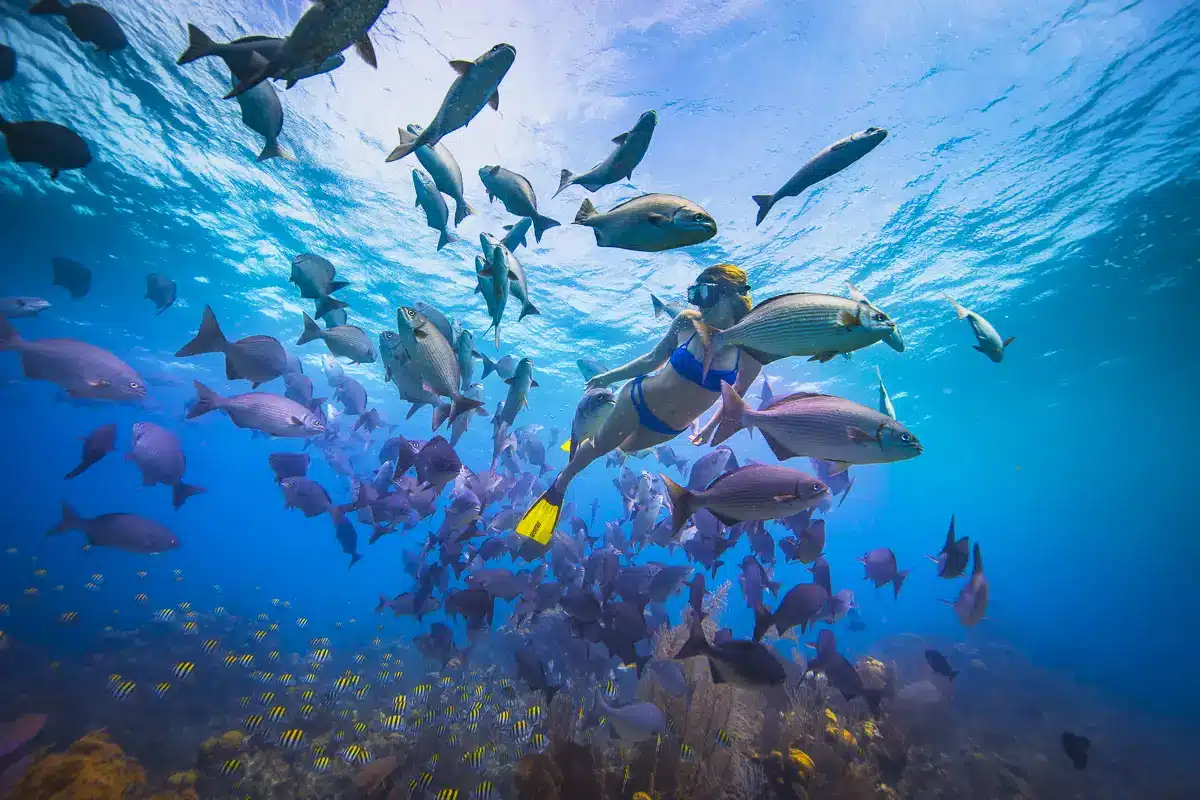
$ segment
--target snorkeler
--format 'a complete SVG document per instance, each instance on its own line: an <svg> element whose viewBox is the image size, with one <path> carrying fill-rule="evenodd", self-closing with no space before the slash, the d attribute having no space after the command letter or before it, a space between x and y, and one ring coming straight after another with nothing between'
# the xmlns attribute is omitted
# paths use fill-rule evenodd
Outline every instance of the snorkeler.
<svg viewBox="0 0 1200 800"><path fill-rule="evenodd" d="M674 319L668 332L652 351L620 367L595 376L586 384L590 389L628 380L619 392L614 409L592 440L584 441L550 487L519 520L515 531L544 545L551 540L569 482L595 460L618 448L627 453L642 450L673 440L719 399L722 383L730 383L740 395L757 379L762 366L733 346L716 350L706 376L701 362L705 352L693 322L698 319L711 328L725 329L734 325L752 309L746 272L730 263L705 268L687 292L688 302L700 310L685 309Z"/></svg>

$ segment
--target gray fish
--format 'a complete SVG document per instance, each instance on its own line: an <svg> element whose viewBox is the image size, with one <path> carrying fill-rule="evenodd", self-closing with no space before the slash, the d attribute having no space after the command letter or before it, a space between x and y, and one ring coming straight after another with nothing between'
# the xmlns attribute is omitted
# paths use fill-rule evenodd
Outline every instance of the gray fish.
<svg viewBox="0 0 1200 800"><path fill-rule="evenodd" d="M579 185L593 193L603 187L632 177L633 170L638 166L647 151L658 120L656 112L652 110L642 114L630 131L618 135L611 141L618 146L607 158L586 172L576 175L565 169L561 170L559 187L554 196L561 192L570 185Z"/></svg>
<svg viewBox="0 0 1200 800"><path fill-rule="evenodd" d="M20 318L35 317L52 306L49 302L41 298L17 296L11 297L0 297L0 314L10 319Z"/></svg>
<svg viewBox="0 0 1200 800"><path fill-rule="evenodd" d="M460 225L465 218L474 212L464 199L462 173L457 161L446 147L438 141L430 145L426 144L416 148L415 153L419 161L432 178L437 190L456 201L455 226ZM418 138L423 131L422 125L410 124L406 127L408 134Z"/></svg>
<svg viewBox="0 0 1200 800"><path fill-rule="evenodd" d="M843 504L855 481L846 465L817 458L810 458L810 463L815 474L830 487L831 494L835 496L840 495L839 507Z"/></svg>
<svg viewBox="0 0 1200 800"><path fill-rule="evenodd" d="M813 521L798 534L795 539L787 538L780 541L780 546L789 562L796 561L807 564L813 562L822 554L826 541L826 524L824 520L820 519Z"/></svg>
<svg viewBox="0 0 1200 800"><path fill-rule="evenodd" d="M875 548L857 560L865 567L865 579L871 581L877 589L891 582L894 592L894 596L898 597L902 585L908 574L908 570L899 571L895 553L890 548Z"/></svg>
<svg viewBox="0 0 1200 800"><path fill-rule="evenodd" d="M462 468L462 463L454 449L447 440L440 436L435 436L422 447L415 457L415 468L417 477L423 486L433 487L439 495L445 485L458 476Z"/></svg>
<svg viewBox="0 0 1200 800"><path fill-rule="evenodd" d="M666 718L663 711L653 703L642 701L637 701L621 707L613 707L608 705L602 693L598 691L596 695L596 704L620 739L635 743L645 741L655 736L666 732Z"/></svg>
<svg viewBox="0 0 1200 800"><path fill-rule="evenodd" d="M332 501L327 491L317 482L305 476L292 476L279 481L280 486L283 493L286 508L301 510L308 519L327 512L332 506Z"/></svg>
<svg viewBox="0 0 1200 800"><path fill-rule="evenodd" d="M687 486L690 491L702 491L721 475L728 471L737 469L739 465L736 457L731 448L722 445L713 449L695 461L692 467Z"/></svg>
<svg viewBox="0 0 1200 800"><path fill-rule="evenodd" d="M373 67L377 67L377 60L368 33L388 4L388 0L326 0L309 6L286 39L275 56L269 60L256 53L251 58L255 66L254 72L243 79L224 99L235 97L269 78L281 78L301 67L320 63L353 45L362 59Z"/></svg>
<svg viewBox="0 0 1200 800"><path fill-rule="evenodd" d="M571 439L563 445L572 459L580 445L586 440L593 439L616 406L616 398L614 392L607 388L595 388L586 391L577 405L571 427Z"/></svg>
<svg viewBox="0 0 1200 800"><path fill-rule="evenodd" d="M52 339L26 340L17 333L7 318L0 315L0 350L14 351L20 354L24 376L28 379L51 382L65 390L70 397L83 400L101 400L139 403L146 397L146 384L136 371L109 351L84 342L70 339Z"/></svg>
<svg viewBox="0 0 1200 800"><path fill-rule="evenodd" d="M448 342L453 344L456 338L454 331L455 327L444 313L436 307L424 301L419 301L413 304L413 307L427 318L432 323Z"/></svg>
<svg viewBox="0 0 1200 800"><path fill-rule="evenodd" d="M684 306L673 303L664 302L651 293L652 308L656 319L666 313L672 320L676 317L684 310Z"/></svg>
<svg viewBox="0 0 1200 800"><path fill-rule="evenodd" d="M86 141L76 133L67 127L49 121L25 121L13 122L0 117L0 132L4 137L11 160L18 163L33 163L48 169L52 180L56 179L62 170L81 169L91 163L91 153Z"/></svg>
<svg viewBox="0 0 1200 800"><path fill-rule="evenodd" d="M743 558L739 580L748 608L753 610L761 607L763 590L767 590L774 594L778 591L779 583L772 580L767 571L753 554L748 554Z"/></svg>
<svg viewBox="0 0 1200 800"><path fill-rule="evenodd" d="M944 546L937 557L926 556L937 565L938 576L945 579L951 579L961 577L965 572L970 559L970 545L969 536L955 540L955 517L952 515Z"/></svg>
<svg viewBox="0 0 1200 800"><path fill-rule="evenodd" d="M136 422L132 428L132 448L125 458L135 463L142 472L143 485L166 485L172 487L174 508L178 509L189 497L206 491L203 487L188 485L182 481L186 466L186 459L179 439L173 432L149 422Z"/></svg>
<svg viewBox="0 0 1200 800"><path fill-rule="evenodd" d="M387 157L386 162L399 160L420 147L437 143L448 134L467 125L487 105L499 111L499 84L515 61L516 51L513 46L501 43L495 46L472 62L457 60L449 62L458 75L450 87L433 121L416 136L405 130L399 132L400 143Z"/></svg>
<svg viewBox="0 0 1200 800"><path fill-rule="evenodd" d="M527 234L532 224L532 219L525 217L520 220L515 224L502 226L507 232L500 243L506 247L510 252L515 252L518 247L523 245L527 247Z"/></svg>
<svg viewBox="0 0 1200 800"><path fill-rule="evenodd" d="M963 587L954 602L943 601L952 606L961 623L966 627L973 627L984 618L990 595L990 586L984 573L979 544L976 542L973 547L974 563L972 573L967 583Z"/></svg>
<svg viewBox="0 0 1200 800"><path fill-rule="evenodd" d="M973 348L982 353L995 363L1000 363L1003 359L1005 349L1014 341L1015 337L1010 337L1002 340L999 334L993 326L979 314L966 308L946 294L946 299L952 304L959 319L967 320L977 341Z"/></svg>
<svg viewBox="0 0 1200 800"><path fill-rule="evenodd" d="M424 405L439 406L439 398L426 387L419 374L412 368L406 352L400 344L399 334L392 331L382 331L379 338L380 351L385 369L385 380L391 381L396 388L402 400L413 403L408 416Z"/></svg>
<svg viewBox="0 0 1200 800"><path fill-rule="evenodd" d="M177 65L184 65L205 57L219 57L239 80L249 78L257 72L259 62L253 56L257 55L268 61L277 56L282 48L285 40L283 38L255 35L243 37L226 43L218 43L196 26L189 22L187 29L189 44L177 60Z"/></svg>
<svg viewBox="0 0 1200 800"><path fill-rule="evenodd" d="M180 543L176 536L164 526L156 522L133 514L117 513L104 514L87 520L78 515L71 506L62 502L62 520L47 533L52 535L78 530L85 534L89 545L96 547L110 547L130 552L149 554L163 552L179 547Z"/></svg>
<svg viewBox="0 0 1200 800"><path fill-rule="evenodd" d="M514 422L518 412L523 408L528 406L527 396L530 388L538 387L537 381L533 379L533 360L528 358L522 358L519 362L512 378L505 381L509 389L500 418L504 422L511 426Z"/></svg>
<svg viewBox="0 0 1200 800"><path fill-rule="evenodd" d="M697 244L712 238L717 232L716 222L705 210L685 198L666 194L646 194L624 202L607 212L599 213L589 199L584 200L573 223L592 228L598 246L645 252L658 252Z"/></svg>
<svg viewBox="0 0 1200 800"><path fill-rule="evenodd" d="M473 417L477 415L486 417L487 411L481 407L474 409L473 413L461 415L451 424L451 437L450 442L452 446L456 446L461 438L466 432ZM483 404L483 384L475 383L467 387L464 391L464 396L478 401Z"/></svg>
<svg viewBox="0 0 1200 800"><path fill-rule="evenodd" d="M806 163L774 194L752 196L758 207L756 225L761 224L773 206L781 199L797 196L810 186L839 172L863 157L881 143L887 136L887 130L872 126L844 138L825 148Z"/></svg>
<svg viewBox="0 0 1200 800"><path fill-rule="evenodd" d="M362 557L357 551L357 532L352 521L348 518L339 514L334 514L335 536L345 554L350 556L349 568L353 567Z"/></svg>
<svg viewBox="0 0 1200 800"><path fill-rule="evenodd" d="M495 345L498 350L500 346L500 326L509 296L509 282L507 275L493 271L491 263L482 256L475 256L475 266L477 285L475 291L483 296L491 324L488 329L495 331ZM485 354L480 356L484 363L484 379L491 372L496 370L496 366ZM497 263L501 270L504 270L502 254ZM506 356L511 362L515 369L515 363L510 356ZM497 248L493 255L499 255L500 248ZM501 375L502 378L511 377L511 372L507 375ZM496 274L501 274L501 278L493 279Z"/></svg>
<svg viewBox="0 0 1200 800"><path fill-rule="evenodd" d="M314 398L312 380L304 374L295 372L285 372L284 376L285 390L284 396L308 408L315 408L323 402L324 398Z"/></svg>
<svg viewBox="0 0 1200 800"><path fill-rule="evenodd" d="M501 245L491 234L483 233L480 238L483 251L490 264L488 271L492 276L508 274L509 282L509 292L523 304L518 321L529 315L541 314L529 299L527 275L520 261L506 248Z"/></svg>
<svg viewBox="0 0 1200 800"><path fill-rule="evenodd" d="M774 613L769 612L760 605L755 608L754 641L760 641L768 629L774 625L780 637L793 627L799 626L803 633L810 624L814 623L829 599L831 593L823 586L816 582L796 585L786 593Z"/></svg>
<svg viewBox="0 0 1200 800"><path fill-rule="evenodd" d="M474 363L475 353L473 332L464 328L460 331L454 344L460 372L461 388L465 390L471 385L474 369Z"/></svg>
<svg viewBox="0 0 1200 800"><path fill-rule="evenodd" d="M310 253L303 253L292 258L290 281L300 289L301 297L318 301L349 285L348 281L335 279L336 269L326 258Z"/></svg>
<svg viewBox="0 0 1200 800"><path fill-rule="evenodd" d="M263 432L270 436L300 438L311 437L325 432L325 425L315 413L293 401L278 395L261 392L254 392L228 397L222 397L198 381L192 382L197 392L197 399L187 414L187 418L191 419L216 410L224 412L236 427Z"/></svg>
<svg viewBox="0 0 1200 800"><path fill-rule="evenodd" d="M318 315L318 319L324 323L327 329L348 324L348 315L344 308L335 308L322 315Z"/></svg>
<svg viewBox="0 0 1200 800"><path fill-rule="evenodd" d="M305 313L302 312L304 329L297 342L297 346L319 339L323 341L334 356L347 358L354 363L374 363L377 358L375 347L365 332L357 326L344 325L322 330L319 324Z"/></svg>
<svg viewBox="0 0 1200 800"><path fill-rule="evenodd" d="M775 456L781 460L803 455L835 462L835 471L841 471L851 464L892 463L918 457L924 448L914 435L894 419L847 399L822 394L801 392L775 399L770 407L761 411L752 410L728 384L723 384L720 423L713 438L714 443L722 442L742 427L757 428L763 435Z"/></svg>
<svg viewBox="0 0 1200 800"><path fill-rule="evenodd" d="M559 226L561 223L539 213L536 195L532 186L528 179L521 175L498 165L487 165L479 169L478 174L487 192L489 201L500 200L509 212L518 216L531 219L536 241L540 242L543 234L549 228Z"/></svg>
<svg viewBox="0 0 1200 800"><path fill-rule="evenodd" d="M596 376L608 371L604 366L594 359L588 358L582 358L577 360L576 364L585 382L589 382Z"/></svg>
<svg viewBox="0 0 1200 800"><path fill-rule="evenodd" d="M317 63L299 66L287 71L277 78L286 82L286 88L291 88L300 81L319 75L328 73L342 66L345 62L345 56L341 53L337 53Z"/></svg>
<svg viewBox="0 0 1200 800"><path fill-rule="evenodd" d="M96 5L79 2L67 5L58 0L37 0L28 10L31 15L63 16L71 31L80 41L94 44L99 51L112 53L123 49L128 45L127 37L119 24L110 12Z"/></svg>
<svg viewBox="0 0 1200 800"><path fill-rule="evenodd" d="M256 160L262 162L274 158L290 159L289 155L279 147L278 138L282 131L284 121L282 105L274 86L265 81L237 95L236 99L240 108L243 125L264 138L264 145ZM236 86L239 80L235 75L232 82Z"/></svg>
<svg viewBox="0 0 1200 800"><path fill-rule="evenodd" d="M310 456L306 453L285 453L281 452L269 454L268 462L275 475L276 482L281 483L283 479L305 477L310 464Z"/></svg>
<svg viewBox="0 0 1200 800"><path fill-rule="evenodd" d="M784 517L806 508L814 507L829 499L829 491L825 484L808 474L782 466L759 464L752 464L724 474L703 491L692 492L660 473L671 499L673 531L677 532L682 529L688 518L698 509L706 509L727 525L749 520L766 520Z"/></svg>
<svg viewBox="0 0 1200 800"><path fill-rule="evenodd" d="M116 425L111 423L99 427L88 433L83 439L82 455L79 465L63 477L66 479L74 479L115 449Z"/></svg>
<svg viewBox="0 0 1200 800"><path fill-rule="evenodd" d="M885 386L878 366L876 366L876 373L879 384L879 401L878 410L893 419L897 419L894 406Z"/></svg>
<svg viewBox="0 0 1200 800"><path fill-rule="evenodd" d="M6 45L0 45L0 83L5 82L13 78L16 72L17 61L15 51L10 47Z"/></svg>
<svg viewBox="0 0 1200 800"><path fill-rule="evenodd" d="M91 270L78 262L71 259L55 256L52 260L52 284L66 289L73 299L78 299L87 295L90 289L92 278Z"/></svg>
<svg viewBox="0 0 1200 800"><path fill-rule="evenodd" d="M405 592L389 600L381 595L375 611L379 612L386 608L390 609L396 617L404 615L421 617L435 611L442 605L438 598L430 596L418 605L416 592Z"/></svg>
<svg viewBox="0 0 1200 800"><path fill-rule="evenodd" d="M886 690L866 687L862 678L852 663L837 651L835 633L831 630L825 629L820 631L816 645L817 655L808 662L805 672L818 672L824 674L832 686L840 691L848 701L860 696L864 696L872 713L876 714Z"/></svg>
<svg viewBox="0 0 1200 800"><path fill-rule="evenodd" d="M145 298L153 301L157 309L156 315L160 314L176 302L177 287L175 282L163 275L156 273L152 273L147 276L147 286Z"/></svg>
<svg viewBox="0 0 1200 800"><path fill-rule="evenodd" d="M518 363L518 359L511 355L506 355L493 363L485 354L479 354L480 359L484 362L484 374L480 377L485 378L490 374L494 372L503 380L507 380L514 375Z"/></svg>
<svg viewBox="0 0 1200 800"><path fill-rule="evenodd" d="M654 448L654 452L660 463L665 467L673 467L679 470L681 475L686 474L685 470L688 464L688 460L678 456L669 444L663 444Z"/></svg>
<svg viewBox="0 0 1200 800"><path fill-rule="evenodd" d="M344 413L348 415L355 416L363 414L366 410L368 398L365 388L357 381L352 378L345 377L338 383L334 398L342 404Z"/></svg>
<svg viewBox="0 0 1200 800"><path fill-rule="evenodd" d="M758 408L760 411L769 407L774 402L774 394L765 373L764 372L762 386L760 390L760 402Z"/></svg>
<svg viewBox="0 0 1200 800"><path fill-rule="evenodd" d="M440 232L437 248L439 251L448 244L452 242L460 241L459 237L449 230L449 212L445 199L436 187L429 175L418 169L414 169L412 173L416 198L415 205L423 210L426 216L427 226Z"/></svg>
<svg viewBox="0 0 1200 800"><path fill-rule="evenodd" d="M287 354L282 345L273 336L255 335L231 343L226 339L210 306L206 306L199 331L191 341L175 353L175 357L187 357L208 353L223 353L225 357L226 377L230 380L245 379L251 381L254 388L282 375L287 363Z"/></svg>
<svg viewBox="0 0 1200 800"><path fill-rule="evenodd" d="M399 342L406 353L415 373L421 377L432 392L452 399L449 408L445 410L445 417L438 419L439 409L435 409L435 430L446 417L452 423L461 414L482 406L481 402L465 396L460 391L461 380L456 355L450 343L425 315L414 308L403 306L397 312L399 332Z"/></svg>

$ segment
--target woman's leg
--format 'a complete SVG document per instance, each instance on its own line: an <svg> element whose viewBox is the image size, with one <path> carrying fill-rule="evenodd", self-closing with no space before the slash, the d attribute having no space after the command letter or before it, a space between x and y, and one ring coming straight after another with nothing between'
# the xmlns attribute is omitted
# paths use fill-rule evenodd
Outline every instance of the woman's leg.
<svg viewBox="0 0 1200 800"><path fill-rule="evenodd" d="M563 494L572 479L595 460L608 454L639 429L638 415L630 397L632 383L627 383L619 393L614 409L597 433L595 438L577 446L575 453L568 464L555 480L554 488Z"/></svg>

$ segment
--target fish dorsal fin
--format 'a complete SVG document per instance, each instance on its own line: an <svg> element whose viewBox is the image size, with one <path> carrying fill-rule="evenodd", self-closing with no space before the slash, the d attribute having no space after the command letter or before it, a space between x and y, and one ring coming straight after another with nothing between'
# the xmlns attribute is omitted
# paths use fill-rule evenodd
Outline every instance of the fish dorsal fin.
<svg viewBox="0 0 1200 800"><path fill-rule="evenodd" d="M450 60L450 66L461 76L467 76L474 65L474 63L470 61L460 60Z"/></svg>
<svg viewBox="0 0 1200 800"><path fill-rule="evenodd" d="M818 295L821 293L807 292L794 292L773 296L757 304L754 308L755 311L777 301L787 298L792 297L812 295Z"/></svg>
<svg viewBox="0 0 1200 800"><path fill-rule="evenodd" d="M488 173L492 176L495 176L499 174L501 167L498 165L494 165L488 169Z"/></svg>
<svg viewBox="0 0 1200 800"><path fill-rule="evenodd" d="M624 144L626 141L628 136L628 132L620 134L612 139L612 143L613 143L619 146Z"/></svg>
<svg viewBox="0 0 1200 800"><path fill-rule="evenodd" d="M789 401L813 398L818 398L833 397L832 395L816 392L805 392L801 391L781 396L773 397L769 405L762 410L769 410Z"/></svg>
<svg viewBox="0 0 1200 800"><path fill-rule="evenodd" d="M497 88L488 99L488 105L495 111L499 111L500 101L499 92Z"/></svg>
<svg viewBox="0 0 1200 800"><path fill-rule="evenodd" d="M972 574L973 576L983 572L983 567L980 547L977 541L973 547L974 563Z"/></svg>
<svg viewBox="0 0 1200 800"><path fill-rule="evenodd" d="M952 515L946 539L946 548L949 548L953 546L955 542L955 516Z"/></svg>

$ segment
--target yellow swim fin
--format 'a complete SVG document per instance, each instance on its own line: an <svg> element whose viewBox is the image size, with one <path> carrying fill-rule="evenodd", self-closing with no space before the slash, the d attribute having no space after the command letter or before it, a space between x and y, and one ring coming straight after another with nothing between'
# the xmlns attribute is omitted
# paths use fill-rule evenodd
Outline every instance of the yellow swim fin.
<svg viewBox="0 0 1200 800"><path fill-rule="evenodd" d="M556 490L553 485L540 497L522 517L516 525L516 532L520 535L530 538L542 545L549 544L558 521L563 500L563 493Z"/></svg>
<svg viewBox="0 0 1200 800"><path fill-rule="evenodd" d="M570 452L571 448L572 440L570 439L565 440L559 448L564 452Z"/></svg>

